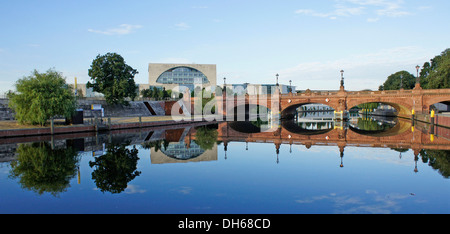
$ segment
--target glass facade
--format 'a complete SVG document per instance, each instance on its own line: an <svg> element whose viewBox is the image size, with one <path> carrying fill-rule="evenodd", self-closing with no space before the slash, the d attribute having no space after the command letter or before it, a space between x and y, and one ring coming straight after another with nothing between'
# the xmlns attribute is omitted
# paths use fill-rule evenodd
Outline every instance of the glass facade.
<svg viewBox="0 0 450 234"><path fill-rule="evenodd" d="M202 149L201 148L201 147L194 142L196 141L191 141L190 146L191 147L187 148L185 143L186 142L183 141L175 143L171 142L167 148L165 148L162 144L161 150L164 154L172 158L178 159L181 160L187 160L195 158L201 155L206 151Z"/></svg>
<svg viewBox="0 0 450 234"><path fill-rule="evenodd" d="M185 67L177 67L168 70L161 74L156 81L157 83L164 84L177 84L187 86L189 86L193 84L205 84L209 83L209 81L205 75L201 72L193 68Z"/></svg>

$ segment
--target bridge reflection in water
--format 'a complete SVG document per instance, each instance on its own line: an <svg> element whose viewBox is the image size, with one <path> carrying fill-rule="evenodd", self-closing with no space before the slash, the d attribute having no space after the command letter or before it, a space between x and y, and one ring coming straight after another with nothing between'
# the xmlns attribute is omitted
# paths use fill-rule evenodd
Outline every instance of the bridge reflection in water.
<svg viewBox="0 0 450 234"><path fill-rule="evenodd" d="M58 162L57 158L67 158L68 154L72 160L68 161L69 174L78 173L78 184L81 178L77 163L79 155L93 154L89 166L93 168L92 177L101 191L110 191L114 193L119 193L125 189L128 182L139 176L141 172L137 171L138 151L145 149L149 151L150 163L156 165L163 164L219 161L218 152L222 151L226 160L231 141L245 143L247 148L253 142L252 148L258 143L273 144L273 151L274 163L280 163L280 148L288 146L292 154L298 148L293 145L302 145L309 149L315 146L323 146L338 147L340 152L336 156L336 166L344 167L344 156L346 147L369 147L394 149L400 153L413 149L414 154L415 168L416 173L419 154L424 158L433 159L434 150L450 151L450 129L437 129L419 122L413 124L409 121L395 118L391 119L383 119L367 116L353 118L347 122L335 122L328 120L314 120L302 118L290 121L266 122L257 121L251 122L199 122L174 126L170 126L123 130L100 134L90 132L67 135L58 135L0 139L0 162L11 161L13 176L19 178L35 171L33 168L29 169L27 165L41 165L33 162L39 159L37 153ZM444 177L448 178L450 174L448 170L448 152L437 165L430 165L439 170ZM65 178L57 192L65 190L69 185ZM119 165L125 166L120 171L125 171L123 175L112 169ZM117 180L127 181L116 187L110 187L117 184ZM52 168L59 168L58 164L54 162ZM48 163L40 167L49 167ZM53 179L54 174L47 175ZM36 185L30 186L33 191ZM240 156L234 151L234 156ZM238 154L245 155L245 151ZM113 167L108 169L108 165Z"/></svg>
<svg viewBox="0 0 450 234"><path fill-rule="evenodd" d="M183 133L175 139L165 138L167 150L152 149L151 153L152 163L168 163L217 160L217 145L209 142L210 146L205 148L203 141L218 141L225 152L225 160L227 156L228 144L232 142L241 142L250 143L269 143L274 145L274 152L277 156L277 162L279 162L278 156L281 145L289 145L291 153L293 145L303 145L308 149L315 145L320 146L334 146L339 148L341 160L344 155L344 151L346 146L362 147L388 148L402 150L412 149L417 161L420 150L450 150L450 129L442 128L438 131L432 126L422 123L411 123L411 121L398 118L388 118L365 116L352 116L348 122L334 122L328 118L320 120L308 118L301 118L289 121L269 122L222 122L212 125L199 126L190 128L185 128ZM202 134L198 134L200 128Z"/></svg>
<svg viewBox="0 0 450 234"><path fill-rule="evenodd" d="M278 156L281 145L288 145L292 150L292 145L303 145L308 149L316 145L338 147L342 158L345 147L369 147L399 149L412 149L416 158L422 150L450 150L450 129L444 128L438 128L419 122L412 124L410 120L406 120L399 118L384 118L365 116L354 116L347 122L335 122L325 118L321 120L301 117L294 120L287 121L257 122L200 122L175 126L157 127L145 129L133 129L117 131L102 134L88 133L49 136L0 139L0 154L3 161L13 160L15 150L20 143L43 141L49 142L53 148L72 146L79 151L91 152L93 156L104 154L108 145L126 144L131 145L140 145L145 149L150 149L151 164L198 162L203 161L214 161L218 159L218 147L222 147L226 154L229 142L268 143L274 145L274 153Z"/></svg>

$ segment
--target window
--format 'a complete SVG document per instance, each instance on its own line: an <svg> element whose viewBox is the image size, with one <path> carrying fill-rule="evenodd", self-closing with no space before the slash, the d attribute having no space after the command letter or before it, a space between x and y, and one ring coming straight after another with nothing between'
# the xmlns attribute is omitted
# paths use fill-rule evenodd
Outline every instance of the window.
<svg viewBox="0 0 450 234"><path fill-rule="evenodd" d="M209 83L209 81L205 75L201 72L196 69L187 67L177 67L168 70L161 74L158 78L156 82L158 83L167 84L192 84Z"/></svg>

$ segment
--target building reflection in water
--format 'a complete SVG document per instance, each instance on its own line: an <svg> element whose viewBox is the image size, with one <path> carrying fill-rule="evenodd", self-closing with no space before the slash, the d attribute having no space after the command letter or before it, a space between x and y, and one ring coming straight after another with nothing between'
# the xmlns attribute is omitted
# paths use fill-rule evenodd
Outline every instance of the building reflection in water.
<svg viewBox="0 0 450 234"><path fill-rule="evenodd" d="M217 161L217 128L216 124L211 126L188 127L180 129L166 130L164 134L164 139L157 142L156 147L152 147L150 155L152 164L177 163L197 162L206 161Z"/></svg>
<svg viewBox="0 0 450 234"><path fill-rule="evenodd" d="M217 144L212 149L208 150L204 150L192 140L189 145L183 141L181 142L170 142L167 148L162 147L161 151L154 148L151 149L150 155L152 164L178 163L196 162L209 161L217 161L218 158L217 153Z"/></svg>
<svg viewBox="0 0 450 234"><path fill-rule="evenodd" d="M308 123L299 121L285 121L269 125L275 128L270 131L261 132L255 131L255 123L243 122L225 122L208 125L204 123L197 123L193 125L187 125L142 129L133 129L119 132L105 133L85 133L69 135L61 135L37 137L26 137L10 139L0 139L0 159L4 162L11 161L13 176L27 187L40 193L44 192L57 193L67 188L67 182L61 183L57 190L44 189L42 181L30 180L25 181L26 176L36 170L26 170L27 161L37 159L28 155L24 152L42 152L46 159L55 157L60 158L59 154L66 155L72 152L87 152L95 158L100 159L110 151L111 146L128 142L128 145L141 145L134 150L150 149L149 156L152 164L180 163L218 161L218 147L223 145L224 157L226 160L230 142L242 142L245 146L244 155L249 148L249 144L262 143L274 145L274 164L282 163L281 147L289 145L289 153L294 152L292 145L303 145L308 149L316 145L323 146L338 147L339 151L337 164L344 169L344 157L345 147L366 147L389 148L402 153L412 149L414 153L414 172L419 173L418 160L421 155L422 161L435 169L446 178L450 177L449 164L450 141L446 137L448 129L440 129L432 133L438 132L443 135L435 134L431 139L429 126L422 123L415 123L413 131L409 121L389 120L382 121L368 118L363 118L344 123L327 122L326 124ZM77 175L80 184L80 174L78 160L73 160L67 168L72 169L67 171L70 177ZM125 184L114 191L119 192L126 188ZM35 178L50 178L43 175ZM77 154L70 155L69 160ZM131 182L132 178L123 181ZM103 162L97 161L98 166ZM37 141L46 143L32 143Z"/></svg>

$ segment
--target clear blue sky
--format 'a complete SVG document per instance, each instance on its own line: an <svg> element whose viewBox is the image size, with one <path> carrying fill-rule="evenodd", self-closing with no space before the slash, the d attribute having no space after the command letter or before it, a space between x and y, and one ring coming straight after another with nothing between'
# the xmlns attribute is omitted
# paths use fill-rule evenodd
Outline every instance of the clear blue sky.
<svg viewBox="0 0 450 234"><path fill-rule="evenodd" d="M275 83L275 73L280 73L280 82L288 84L290 79L300 89L339 89L340 69L345 70L346 90L377 89L389 75L401 70L405 70L415 74L415 65L421 65L450 47L450 1L444 0L421 1L417 0L321 0L317 1L285 0L274 1L260 0L217 0L113 1L58 0L18 1L3 1L0 11L0 93L13 89L14 82L36 69L42 72L53 68L63 73L69 83L73 83L74 77L78 78L79 83L86 83L89 79L87 72L93 59L99 54L114 52L121 54L128 64L140 72L135 78L137 83L148 83L147 63L161 62L174 63L196 63L217 64L219 85L227 76L227 83Z"/></svg>

